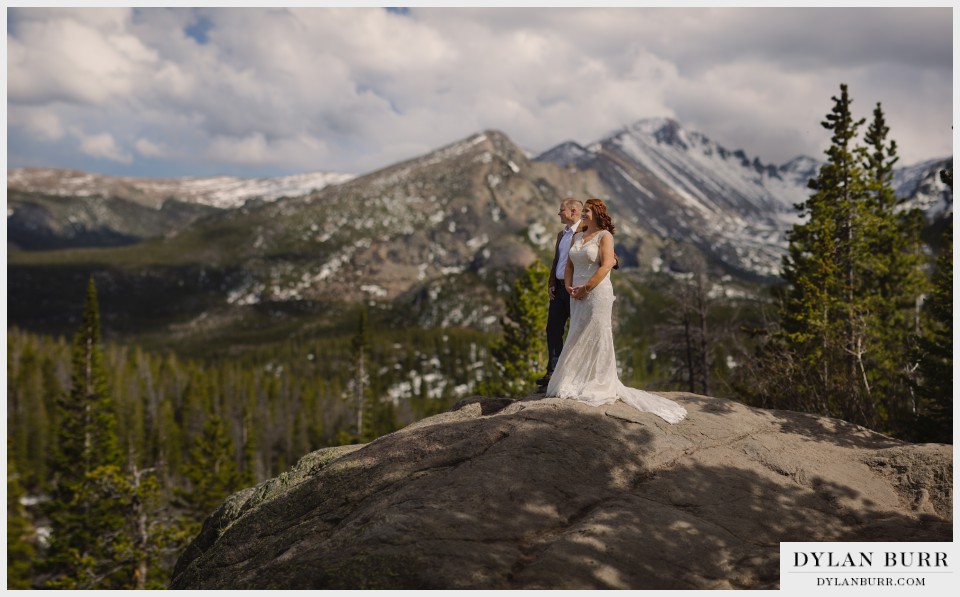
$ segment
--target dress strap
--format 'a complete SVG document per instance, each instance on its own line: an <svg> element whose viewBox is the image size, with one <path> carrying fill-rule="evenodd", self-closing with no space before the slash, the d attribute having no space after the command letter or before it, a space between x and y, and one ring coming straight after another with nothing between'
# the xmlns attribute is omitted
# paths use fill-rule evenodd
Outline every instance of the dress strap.
<svg viewBox="0 0 960 597"><path fill-rule="evenodd" d="M599 239L601 239L603 235L607 233L607 231L603 229L602 229L597 233L588 241L586 242L592 243L595 241L599 242Z"/></svg>

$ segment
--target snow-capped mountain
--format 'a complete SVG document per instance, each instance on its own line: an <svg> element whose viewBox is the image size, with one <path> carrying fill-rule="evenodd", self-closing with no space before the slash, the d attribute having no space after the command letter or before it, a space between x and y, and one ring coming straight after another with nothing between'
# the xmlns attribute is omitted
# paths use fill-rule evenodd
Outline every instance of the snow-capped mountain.
<svg viewBox="0 0 960 597"><path fill-rule="evenodd" d="M717 260L741 272L769 276L776 275L785 241L784 232L795 219L793 204L803 201L807 170L814 167L813 160L799 158L781 169L747 157L742 151L730 151L700 133L687 131L675 120L658 118L639 121L585 147L568 143L547 152L536 159L554 161L558 165L596 171L611 193L609 198L611 211L666 238L692 243Z"/></svg>
<svg viewBox="0 0 960 597"><path fill-rule="evenodd" d="M232 177L163 179L114 177L54 169L17 169L8 171L8 237L14 249L120 245L174 234L215 210L236 210L253 198L265 204L284 196L288 199L334 197L343 209L366 222L362 237L389 226L408 231L415 214L432 210L429 223L436 219L450 229L450 243L483 246L504 233L504 219L512 230L525 230L528 243L544 249L556 220L554 202L565 194L586 198L588 193L608 200L622 234L617 236L628 262L646 268L671 261L671 246L693 245L722 267L748 277L770 278L777 275L787 243L786 233L800 218L795 206L809 196L808 181L816 176L820 161L801 155L782 165L768 164L739 150L729 150L700 132L687 130L676 120L652 117L626 126L589 145L566 142L532 159L499 131L482 132L419 157L362 176L322 173L247 179ZM896 191L935 218L952 212L952 194L936 174L951 161L935 160L896 170ZM477 255L457 250L449 254L475 264ZM316 216L312 224L326 228L336 217ZM465 264L443 259L442 268L465 268ZM276 210L285 213L302 204L296 201ZM522 189L510 186L522 179ZM463 233L477 229L473 238ZM435 190L428 196L423 185ZM335 227L320 238L335 234ZM258 236L254 245L265 246Z"/></svg>
<svg viewBox="0 0 960 597"><path fill-rule="evenodd" d="M944 169L952 169L952 158L929 160L913 166L899 168L894 171L893 185L898 197L907 198L909 206L921 209L930 221L947 216L952 214L952 203L953 195L951 190L940 178L939 172Z"/></svg>
<svg viewBox="0 0 960 597"><path fill-rule="evenodd" d="M778 274L782 255L787 247L786 232L800 219L795 205L804 201L809 192L806 182L816 176L820 163L808 156L800 156L782 165L768 164L739 150L729 150L700 132L686 130L674 119L654 118L638 121L586 146L571 142L562 144L535 158L567 168L596 172L608 190L611 211L666 238L692 243L709 256L743 274L770 277ZM932 211L949 209L953 197L935 174L945 160L936 160L897 171L896 187L901 196L911 198L933 215Z"/></svg>
<svg viewBox="0 0 960 597"><path fill-rule="evenodd" d="M239 207L251 199L270 201L283 197L301 196L333 184L340 184L352 179L355 175L323 172L308 173L279 177L245 178L226 176L199 178L139 178L108 176L77 171L40 168L21 168L8 171L8 190L68 197L121 197L158 210L167 200L172 199L224 209Z"/></svg>

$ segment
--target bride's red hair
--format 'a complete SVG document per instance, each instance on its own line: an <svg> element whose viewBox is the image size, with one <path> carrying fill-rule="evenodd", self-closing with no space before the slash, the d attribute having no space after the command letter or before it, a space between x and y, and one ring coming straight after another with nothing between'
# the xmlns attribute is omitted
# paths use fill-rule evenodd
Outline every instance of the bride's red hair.
<svg viewBox="0 0 960 597"><path fill-rule="evenodd" d="M606 205L601 199L591 198L585 202L584 209L588 208L593 212L596 222L601 229L609 231L611 234L615 234L615 227L610 216L607 211Z"/></svg>

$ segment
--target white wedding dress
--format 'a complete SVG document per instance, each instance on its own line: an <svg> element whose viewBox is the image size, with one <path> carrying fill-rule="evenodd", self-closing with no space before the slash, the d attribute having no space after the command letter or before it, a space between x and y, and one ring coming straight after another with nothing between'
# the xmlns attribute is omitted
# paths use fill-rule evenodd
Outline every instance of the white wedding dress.
<svg viewBox="0 0 960 597"><path fill-rule="evenodd" d="M688 413L681 405L655 394L624 386L618 378L612 328L612 309L615 298L609 274L583 300L571 299L570 322L567 336L561 355L549 382L545 395L576 400L594 406L612 403L619 399L638 410L655 414L671 423L682 421ZM573 286L580 286L588 282L600 266L600 238L609 231L601 231L584 244L582 232L575 235L568 255L573 265Z"/></svg>

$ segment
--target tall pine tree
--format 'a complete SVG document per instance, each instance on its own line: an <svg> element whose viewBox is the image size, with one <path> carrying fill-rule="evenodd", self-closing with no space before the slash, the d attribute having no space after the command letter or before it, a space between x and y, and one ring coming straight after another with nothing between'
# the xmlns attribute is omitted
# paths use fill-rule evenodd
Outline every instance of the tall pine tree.
<svg viewBox="0 0 960 597"><path fill-rule="evenodd" d="M370 355L371 343L366 306L362 306L358 318L357 330L351 341L352 352L351 357L352 375L348 385L349 400L353 402L356 420L355 434L340 432L340 443L352 443L363 442L367 436L367 426L370 422L372 412L371 371Z"/></svg>
<svg viewBox="0 0 960 597"><path fill-rule="evenodd" d="M128 586L131 572L117 553L123 549L122 535L126 522L122 512L116 509L111 495L100 492L104 479L116 474L121 463L101 344L98 300L95 282L91 276L88 283L81 324L73 340L71 390L59 402L57 449L53 461L54 488L48 508L51 525L50 544L45 566L51 588L120 588Z"/></svg>
<svg viewBox="0 0 960 597"><path fill-rule="evenodd" d="M235 445L227 430L223 420L219 416L209 415L205 423L202 432L194 441L189 454L189 460L184 467L185 476L189 482L189 488L179 490L177 494L187 516L187 525L191 533L199 530L203 520L217 509L226 497L242 488L246 480L236 461Z"/></svg>
<svg viewBox="0 0 960 597"><path fill-rule="evenodd" d="M12 441L8 438L7 467L8 482L7 482L7 589L31 589L35 553L35 530L21 501L24 493L11 448Z"/></svg>
<svg viewBox="0 0 960 597"><path fill-rule="evenodd" d="M66 486L82 481L85 476L99 466L117 464L121 462L102 349L97 289L92 276L88 283L86 298L83 308L81 325L73 339L71 390L59 403L60 419L55 466L55 475L60 485Z"/></svg>
<svg viewBox="0 0 960 597"><path fill-rule="evenodd" d="M918 428L914 438L918 441L953 443L953 390L952 341L953 337L952 296L953 279L952 236L952 216L944 231L944 243L937 261L933 279L933 289L923 308L926 315L926 325L918 347L919 366L918 393ZM952 189L952 170L943 170L940 178Z"/></svg>
<svg viewBox="0 0 960 597"><path fill-rule="evenodd" d="M483 387L483 393L519 397L525 396L535 388L535 380L539 372L545 368L546 362L545 333L548 307L543 291L547 284L549 276L549 269L538 260L522 272L513 285L512 290L506 301L506 316L501 320L504 335L496 342L491 351L498 376Z"/></svg>
<svg viewBox="0 0 960 597"><path fill-rule="evenodd" d="M914 307L923 290L918 214L903 209L892 187L893 166L897 162L896 143L888 138L889 131L881 106L877 103L862 146L856 142L858 128L867 120L853 118L847 86L841 84L841 95L833 97L834 106L821 125L832 132L831 145L826 151L827 161L809 185L813 192L799 207L805 220L792 229L782 274L788 285L780 311L780 328L769 348L762 375L777 381L766 386L764 404L827 414L886 432L901 432L914 415L909 375L914 366L910 348L917 330Z"/></svg>
<svg viewBox="0 0 960 597"><path fill-rule="evenodd" d="M915 412L915 401L910 381L915 367L915 345L919 327L918 306L928 284L922 268L925 260L920 235L925 216L917 209L905 209L905 200L897 197L892 185L893 169L898 160L895 141L888 140L889 128L886 123L881 104L877 103L865 139L864 167L867 177L866 209L863 216L865 246L859 255L859 265L863 271L862 287L857 290L863 301L863 311L868 316L865 359L870 396L875 406L872 424L886 431L905 433L911 427Z"/></svg>
<svg viewBox="0 0 960 597"><path fill-rule="evenodd" d="M858 232L857 223L864 192L864 179L854 142L859 127L865 120L854 120L846 84L841 86L841 96L833 96L834 106L821 125L832 132L831 145L826 152L828 160L808 186L814 191L805 202L797 206L805 220L790 231L788 253L784 259L782 275L789 285L781 313L781 330L778 336L797 357L792 372L794 391L783 406L842 416L850 421L864 419L859 399L843 396L856 378L844 349L860 322L851 298L855 283L853 242ZM853 397L861 393L855 389Z"/></svg>

